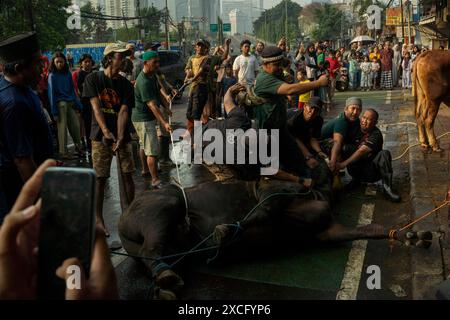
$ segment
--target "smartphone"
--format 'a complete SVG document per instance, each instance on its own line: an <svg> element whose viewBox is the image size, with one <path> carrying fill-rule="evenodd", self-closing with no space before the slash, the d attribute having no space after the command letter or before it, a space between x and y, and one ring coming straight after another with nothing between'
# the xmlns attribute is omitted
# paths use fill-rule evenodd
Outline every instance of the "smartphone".
<svg viewBox="0 0 450 320"><path fill-rule="evenodd" d="M58 167L51 167L45 172L41 191L42 205L40 217L40 232L39 241L37 290L39 299L65 299L66 282L56 276L56 270L68 258L75 257L79 259L87 277L89 276L91 258L95 239L96 178L93 169Z"/></svg>

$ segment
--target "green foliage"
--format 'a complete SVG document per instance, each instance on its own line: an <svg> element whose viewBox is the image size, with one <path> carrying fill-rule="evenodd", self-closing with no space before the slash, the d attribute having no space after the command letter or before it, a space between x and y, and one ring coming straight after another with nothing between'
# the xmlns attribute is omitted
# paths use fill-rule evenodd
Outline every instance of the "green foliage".
<svg viewBox="0 0 450 320"><path fill-rule="evenodd" d="M95 19L83 17L81 19L82 30L69 30L67 27L67 20L71 14L65 10L71 5L71 0L32 0L32 10L42 51L62 49L69 43L92 43L114 41L114 39L125 41L140 38L139 28L129 26L128 30L125 28L119 29L114 32L107 27L107 20L103 19ZM3 39L24 32L31 31L31 25L28 5L30 0L0 0L0 38ZM145 40L156 39L160 39L160 26L163 15L162 11L158 10L154 6L143 9L141 9L139 13L142 18L142 26L146 34ZM100 6L96 8L89 2L81 8L81 11L96 14L102 14Z"/></svg>
<svg viewBox="0 0 450 320"><path fill-rule="evenodd" d="M140 16L142 17L142 21L143 27L145 31L146 36L146 40L151 40L159 36L160 32L160 27L162 22L163 16L163 12L157 9L153 6L145 8L140 10Z"/></svg>
<svg viewBox="0 0 450 320"><path fill-rule="evenodd" d="M256 36L269 42L276 43L285 33L286 9L286 1L287 3L288 34L287 36L288 40L289 41L295 40L299 36L298 18L301 11L302 7L296 3L289 0L284 0L273 8L262 13L260 17L254 22L254 28Z"/></svg>
<svg viewBox="0 0 450 320"><path fill-rule="evenodd" d="M107 29L107 21L103 19L94 19L85 17L82 13L81 23L82 29L81 31L74 31L73 33L78 36L77 43L99 43L106 42L108 38ZM81 12L91 13L97 15L102 15L102 8L99 6L95 8L90 1L81 8Z"/></svg>
<svg viewBox="0 0 450 320"><path fill-rule="evenodd" d="M349 23L346 18L344 13L340 9L325 3L322 7L314 10L314 19L318 25L314 28L312 32L312 36L313 40L317 40L334 39L339 38L341 33L341 28L345 31Z"/></svg>
<svg viewBox="0 0 450 320"><path fill-rule="evenodd" d="M66 8L70 5L70 0L32 0L32 8L41 48L43 50L63 49L65 46L66 39L70 38L70 31L66 25L67 19L70 15L66 12ZM0 38L6 38L24 32L32 31L29 12L29 0L2 0L0 3Z"/></svg>

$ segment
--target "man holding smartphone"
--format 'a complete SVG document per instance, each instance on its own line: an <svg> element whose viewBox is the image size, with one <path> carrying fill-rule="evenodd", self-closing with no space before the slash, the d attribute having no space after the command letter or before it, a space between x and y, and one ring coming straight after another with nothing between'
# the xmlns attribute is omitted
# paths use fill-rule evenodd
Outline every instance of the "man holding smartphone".
<svg viewBox="0 0 450 320"><path fill-rule="evenodd" d="M38 97L33 90L39 82L43 67L36 33L28 33L9 38L0 43L0 62L3 66L4 77L0 78L0 192L4 202L3 210L0 206L0 225L6 212L10 210L16 199L22 186L33 174L38 166L47 159L53 156L53 141L49 125Z"/></svg>
<svg viewBox="0 0 450 320"><path fill-rule="evenodd" d="M127 79L118 74L124 60L131 52L122 44L111 44L105 48L102 63L104 70L90 74L86 79L83 90L83 97L90 99L93 110L93 115L91 132L92 148L92 158L93 166L97 176L97 192L98 196L97 207L97 222L105 231L106 236L110 236L104 224L103 213L103 204L106 181L110 175L110 167L114 153L119 157L123 183L126 196L125 203L129 205L134 198L134 184L132 176L135 170L129 127L130 126L129 115L130 109L134 104L134 92L133 87Z"/></svg>

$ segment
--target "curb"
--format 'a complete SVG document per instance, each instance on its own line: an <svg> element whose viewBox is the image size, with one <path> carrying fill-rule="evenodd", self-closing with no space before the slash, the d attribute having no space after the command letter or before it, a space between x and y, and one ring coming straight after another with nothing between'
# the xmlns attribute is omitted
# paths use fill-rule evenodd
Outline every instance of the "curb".
<svg viewBox="0 0 450 320"><path fill-rule="evenodd" d="M434 240L432 246L426 250L415 248L411 249L412 292L412 298L415 300L434 300L438 285L443 282L443 268L441 248L439 239L440 233L433 232ZM422 153L416 148L409 150L410 182L410 191L412 211L411 218L414 219L426 212L435 208L433 200L433 196L429 196L430 191L424 182L427 181L427 171ZM434 216L432 216L414 225L413 229L417 231L422 230L439 231L439 223ZM408 144L411 145L417 143L418 132L416 127L408 127ZM415 121L414 117L408 115L408 121Z"/></svg>

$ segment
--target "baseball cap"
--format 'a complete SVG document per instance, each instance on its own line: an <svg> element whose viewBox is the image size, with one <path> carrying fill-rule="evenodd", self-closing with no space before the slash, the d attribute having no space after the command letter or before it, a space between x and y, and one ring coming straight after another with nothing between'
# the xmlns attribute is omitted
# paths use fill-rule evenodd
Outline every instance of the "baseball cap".
<svg viewBox="0 0 450 320"><path fill-rule="evenodd" d="M150 50L154 50L156 51L160 46L161 48L161 43L157 42L148 42L150 43L146 43L146 45L144 47L144 51Z"/></svg>
<svg viewBox="0 0 450 320"><path fill-rule="evenodd" d="M131 53L129 49L127 48L126 44L121 42L117 42L109 45L104 49L104 56L108 55L111 53L126 53L126 56L130 55Z"/></svg>
<svg viewBox="0 0 450 320"><path fill-rule="evenodd" d="M149 60L153 58L157 58L159 57L157 52L155 51L147 51L145 52L144 52L141 59L144 61L145 61Z"/></svg>

